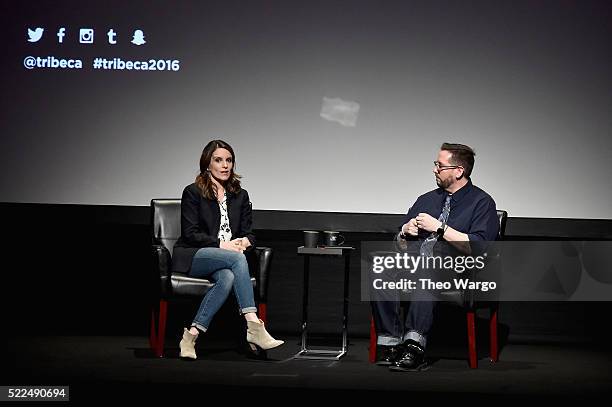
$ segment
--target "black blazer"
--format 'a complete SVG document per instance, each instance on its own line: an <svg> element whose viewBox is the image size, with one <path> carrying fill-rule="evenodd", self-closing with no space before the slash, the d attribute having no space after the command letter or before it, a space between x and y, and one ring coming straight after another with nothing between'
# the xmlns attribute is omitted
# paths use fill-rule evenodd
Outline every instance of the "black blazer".
<svg viewBox="0 0 612 407"><path fill-rule="evenodd" d="M220 226L220 211L218 202L203 197L200 189L194 183L185 187L182 195L181 208L181 236L174 245L172 263L172 272L189 273L194 255L198 249L204 247L219 247L218 235ZM233 238L247 237L251 243L249 250L255 247L255 237L252 231L252 213L251 204L247 191L242 188L237 194L227 192L227 203L229 223Z"/></svg>

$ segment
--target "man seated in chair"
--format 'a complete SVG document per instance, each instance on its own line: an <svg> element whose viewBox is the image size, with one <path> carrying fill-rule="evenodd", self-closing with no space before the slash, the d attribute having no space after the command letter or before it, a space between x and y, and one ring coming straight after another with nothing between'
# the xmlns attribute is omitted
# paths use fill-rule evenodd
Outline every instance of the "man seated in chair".
<svg viewBox="0 0 612 407"><path fill-rule="evenodd" d="M466 145L445 143L441 147L434 165L433 171L438 188L420 196L410 208L396 238L400 245L412 240L418 242L420 256L431 256L436 241L445 241L460 249L470 242L495 240L498 233L499 224L494 200L483 190L472 184L470 177L474 164L474 150ZM400 321L400 301L373 301L372 306L377 334L378 359L377 364L390 367L392 371L417 371L426 366L425 355L428 334L432 326L436 301L432 298L410 302L404 321Z"/></svg>

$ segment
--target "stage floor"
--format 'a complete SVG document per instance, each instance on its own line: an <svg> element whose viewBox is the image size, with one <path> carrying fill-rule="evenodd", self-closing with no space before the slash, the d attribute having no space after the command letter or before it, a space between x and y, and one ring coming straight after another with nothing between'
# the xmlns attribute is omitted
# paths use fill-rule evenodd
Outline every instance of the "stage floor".
<svg viewBox="0 0 612 407"><path fill-rule="evenodd" d="M368 363L368 342L364 339L352 340L347 355L339 361L297 360L291 358L299 349L299 337L284 338L287 344L269 352L270 361L249 360L237 350L236 344L218 340L200 340L198 344L198 361L188 362L178 359L178 340L167 339L166 358L156 358L148 351L148 338L112 336L9 337L2 347L2 385L70 385L71 401L102 399L109 401L127 398L153 399L166 398L175 399L193 394L205 396L209 390L245 392L256 390L262 394L296 393L308 398L339 392L349 399L357 399L368 394L391 396L421 398L511 399L516 398L576 398L593 397L609 394L612 376L610 370L611 352L606 350L573 346L509 344L503 349L499 362L493 365L485 358L480 359L478 370L469 369L466 360L458 359L464 349L437 349L431 354L432 366L428 371L413 373L399 373Z"/></svg>

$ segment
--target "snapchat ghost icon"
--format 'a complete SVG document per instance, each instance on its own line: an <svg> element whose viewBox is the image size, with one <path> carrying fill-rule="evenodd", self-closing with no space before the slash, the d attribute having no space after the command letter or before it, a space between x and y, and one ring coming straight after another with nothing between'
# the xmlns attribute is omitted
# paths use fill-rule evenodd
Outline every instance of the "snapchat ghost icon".
<svg viewBox="0 0 612 407"><path fill-rule="evenodd" d="M131 42L133 44L138 45L142 45L146 43L145 39L144 38L144 34L142 30L137 29L137 30L134 31L133 38Z"/></svg>

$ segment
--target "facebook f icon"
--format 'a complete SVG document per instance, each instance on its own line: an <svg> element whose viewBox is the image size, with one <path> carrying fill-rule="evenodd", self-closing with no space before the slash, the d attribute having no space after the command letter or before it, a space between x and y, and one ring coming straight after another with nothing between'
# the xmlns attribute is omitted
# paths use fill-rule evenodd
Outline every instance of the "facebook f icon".
<svg viewBox="0 0 612 407"><path fill-rule="evenodd" d="M58 30L57 34L58 40L59 43L63 43L63 39L65 35L65 29L66 28L62 27Z"/></svg>
<svg viewBox="0 0 612 407"><path fill-rule="evenodd" d="M116 39L115 41L116 33L112 28L107 32L108 40L109 44L115 44L117 43Z"/></svg>

